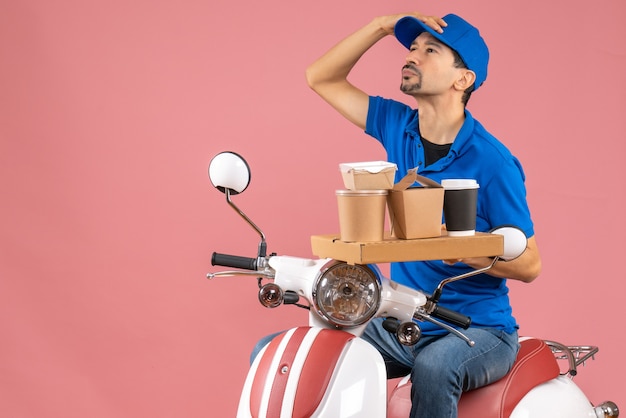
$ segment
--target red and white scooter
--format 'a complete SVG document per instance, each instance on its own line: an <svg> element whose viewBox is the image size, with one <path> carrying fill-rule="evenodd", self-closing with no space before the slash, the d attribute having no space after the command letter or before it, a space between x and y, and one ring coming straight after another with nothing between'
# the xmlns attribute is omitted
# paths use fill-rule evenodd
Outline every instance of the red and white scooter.
<svg viewBox="0 0 626 418"><path fill-rule="evenodd" d="M410 408L410 383L407 376L388 396L385 365L379 352L359 337L367 324L375 317L386 318L386 329L395 333L400 342L407 345L415 344L420 338L419 322L426 321L437 324L472 345L472 341L461 332L470 325L470 319L438 305L439 296L447 283L487 271L490 267L445 280L429 295L405 287L386 279L374 265L349 264L335 259L307 259L289 256L267 255L265 235L232 201L231 197L245 190L250 182L250 171L247 162L236 153L223 152L213 158L209 167L211 183L226 195L227 203L262 236L256 258L213 253L212 264L238 269L207 274L208 278L243 275L257 277L259 286L259 300L263 306L273 308L287 303L309 309L309 324L283 332L263 348L251 366L239 402L237 417L333 417L408 417ZM610 401L594 406L573 381L578 366L593 356L599 348L591 346L565 346L559 343L532 338L521 338L518 358L509 374L494 384L465 393L459 404L459 417L564 418L599 418L619 416L618 407ZM503 254L493 259L513 259L525 249L525 236L520 230L507 227L492 232L503 236ZM558 359L568 360L567 370L562 374Z"/></svg>

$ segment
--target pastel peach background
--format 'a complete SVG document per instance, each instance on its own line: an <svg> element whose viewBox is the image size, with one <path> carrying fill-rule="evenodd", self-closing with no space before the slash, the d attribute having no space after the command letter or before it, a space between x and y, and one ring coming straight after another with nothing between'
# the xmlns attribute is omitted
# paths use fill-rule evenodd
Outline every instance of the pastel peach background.
<svg viewBox="0 0 626 418"><path fill-rule="evenodd" d="M380 146L337 115L309 90L304 79L304 68L328 47L376 15L417 9L431 14L460 13L480 27L493 53L489 78L470 103L471 112L518 155L524 165L545 270L533 285L512 283L512 298L522 333L573 344L600 345L600 353L575 379L594 403L610 398L626 409L623 335L626 219L624 215L626 77L626 8L621 0L568 3L539 1L495 2L490 0L429 2L351 0L282 1L112 0L0 0L0 415L4 417L233 417L252 346L265 333L304 323L306 314L292 307L270 311L257 306L255 280L243 278L206 281L212 251L254 256L259 237L233 213L205 175L211 157L222 150L234 150L246 156L253 170L252 185L236 201L268 235L269 251L310 257L309 235L338 231L334 190L341 185L337 163L385 158ZM404 49L390 37L372 49L352 76L368 92L406 100L397 90Z"/></svg>

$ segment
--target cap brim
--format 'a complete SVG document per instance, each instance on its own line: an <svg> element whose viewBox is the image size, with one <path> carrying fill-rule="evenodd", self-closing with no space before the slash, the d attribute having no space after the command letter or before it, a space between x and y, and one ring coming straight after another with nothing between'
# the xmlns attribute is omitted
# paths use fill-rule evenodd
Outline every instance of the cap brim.
<svg viewBox="0 0 626 418"><path fill-rule="evenodd" d="M447 43L442 39L440 34L424 24L416 18L411 16L405 16L396 23L394 30L395 35L399 42L408 49L417 37L423 32L427 32L440 41L447 45Z"/></svg>

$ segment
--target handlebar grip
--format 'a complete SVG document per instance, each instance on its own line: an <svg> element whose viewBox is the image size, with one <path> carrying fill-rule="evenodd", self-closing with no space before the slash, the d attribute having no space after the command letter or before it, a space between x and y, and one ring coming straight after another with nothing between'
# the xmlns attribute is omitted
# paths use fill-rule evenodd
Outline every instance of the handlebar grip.
<svg viewBox="0 0 626 418"><path fill-rule="evenodd" d="M213 266L217 265L222 266L242 269L251 270L257 270L257 259L253 258L231 255L226 254L222 254L214 252L211 259L211 263Z"/></svg>
<svg viewBox="0 0 626 418"><path fill-rule="evenodd" d="M468 329L471 324L471 318L467 316L452 310L437 305L431 314L434 317L442 320L451 324L456 325L464 329Z"/></svg>

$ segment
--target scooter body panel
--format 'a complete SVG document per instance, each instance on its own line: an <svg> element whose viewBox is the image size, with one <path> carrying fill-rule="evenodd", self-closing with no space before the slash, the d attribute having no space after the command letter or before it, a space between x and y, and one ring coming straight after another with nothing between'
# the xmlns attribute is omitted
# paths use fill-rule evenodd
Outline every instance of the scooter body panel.
<svg viewBox="0 0 626 418"><path fill-rule="evenodd" d="M520 401L511 414L510 418L597 418L594 409L587 397L575 383L568 376L560 376L534 388Z"/></svg>
<svg viewBox="0 0 626 418"><path fill-rule="evenodd" d="M321 418L330 417L346 418L351 417L365 417L382 418L386 416L387 386L385 365L379 353L369 344L359 338L354 338L345 348L342 354L341 366L336 369L321 405L312 416ZM372 362L372 369L367 366L368 362Z"/></svg>
<svg viewBox="0 0 626 418"><path fill-rule="evenodd" d="M386 374L384 362L375 348L354 335L341 331L307 327L298 327L285 332L271 342L259 353L248 374L240 400L237 418L294 417L355 417L359 416L386 417Z"/></svg>

